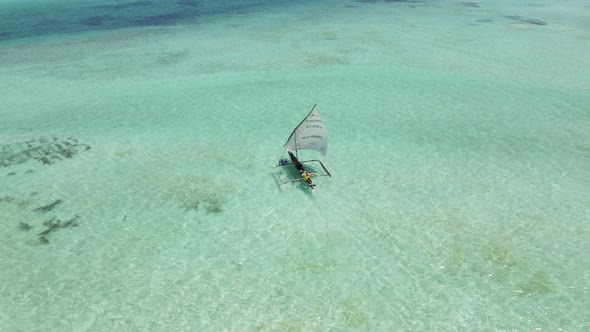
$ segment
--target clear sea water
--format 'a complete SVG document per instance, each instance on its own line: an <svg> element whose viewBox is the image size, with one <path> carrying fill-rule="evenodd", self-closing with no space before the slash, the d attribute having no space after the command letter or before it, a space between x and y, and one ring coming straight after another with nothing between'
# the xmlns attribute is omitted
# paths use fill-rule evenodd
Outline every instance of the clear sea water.
<svg viewBox="0 0 590 332"><path fill-rule="evenodd" d="M174 1L0 0L0 331L588 331L590 327L590 18L588 1L365 1L345 0L307 1ZM280 157L289 134L315 103L328 129L330 144L325 162L334 177L316 179L317 189L312 193L300 183L280 187L270 166ZM314 159L314 151L302 155Z"/></svg>

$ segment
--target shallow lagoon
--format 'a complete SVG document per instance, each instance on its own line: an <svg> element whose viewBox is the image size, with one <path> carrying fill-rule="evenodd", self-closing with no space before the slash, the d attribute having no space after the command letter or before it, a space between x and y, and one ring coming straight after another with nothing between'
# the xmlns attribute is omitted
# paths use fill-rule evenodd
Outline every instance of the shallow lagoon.
<svg viewBox="0 0 590 332"><path fill-rule="evenodd" d="M590 142L588 14L584 3L380 1L252 2L228 3L154 1L103 3L91 10L88 2L51 2L42 7L4 0L0 50L0 223L1 249L0 327L4 330L220 330L560 330L587 330L588 272ZM315 102L331 136L327 164L334 177L318 179L318 189L311 195L303 185L279 186L269 166L279 158L288 135ZM161 21L138 23L158 15ZM169 16L182 10L184 17Z"/></svg>

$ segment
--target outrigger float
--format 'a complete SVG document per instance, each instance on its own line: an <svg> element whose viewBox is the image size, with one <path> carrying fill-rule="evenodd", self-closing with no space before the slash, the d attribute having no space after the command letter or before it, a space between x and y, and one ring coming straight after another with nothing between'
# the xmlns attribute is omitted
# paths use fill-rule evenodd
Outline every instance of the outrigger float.
<svg viewBox="0 0 590 332"><path fill-rule="evenodd" d="M293 131L284 145L291 161L290 163L282 156L278 163L279 164L272 166L279 181L283 185L292 182L303 181L312 191L315 186L312 179L321 176L332 176L320 159L316 159L299 161L298 150L314 150L319 152L324 157L327 153L327 131L314 105L309 113ZM321 168L320 172L316 172L318 164Z"/></svg>

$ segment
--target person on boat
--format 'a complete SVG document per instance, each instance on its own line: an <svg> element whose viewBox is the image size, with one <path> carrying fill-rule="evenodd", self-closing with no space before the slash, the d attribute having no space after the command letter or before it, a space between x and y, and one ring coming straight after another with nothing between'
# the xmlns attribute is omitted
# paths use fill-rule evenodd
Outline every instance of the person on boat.
<svg viewBox="0 0 590 332"><path fill-rule="evenodd" d="M287 165L287 161L282 155L281 158L279 161L278 165L281 166Z"/></svg>
<svg viewBox="0 0 590 332"><path fill-rule="evenodd" d="M305 170L301 170L301 176L303 180L309 184L312 184L312 180L311 182L312 177L311 173L306 172Z"/></svg>

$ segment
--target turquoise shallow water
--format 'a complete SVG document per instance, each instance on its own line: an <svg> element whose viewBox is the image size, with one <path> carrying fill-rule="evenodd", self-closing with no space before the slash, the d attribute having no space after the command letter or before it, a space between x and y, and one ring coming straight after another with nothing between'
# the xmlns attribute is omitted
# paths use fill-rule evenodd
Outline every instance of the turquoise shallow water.
<svg viewBox="0 0 590 332"><path fill-rule="evenodd" d="M8 331L216 330L303 331L317 330L508 331L583 331L589 328L590 153L589 10L583 0L559 4L542 1L446 2L320 1L299 3L156 1L105 3L94 9L86 2L50 2L44 7L4 0L0 54L0 287L0 329ZM270 167L283 154L282 143L316 102L331 138L326 162L334 178L320 178L312 195L302 185L279 186Z"/></svg>

